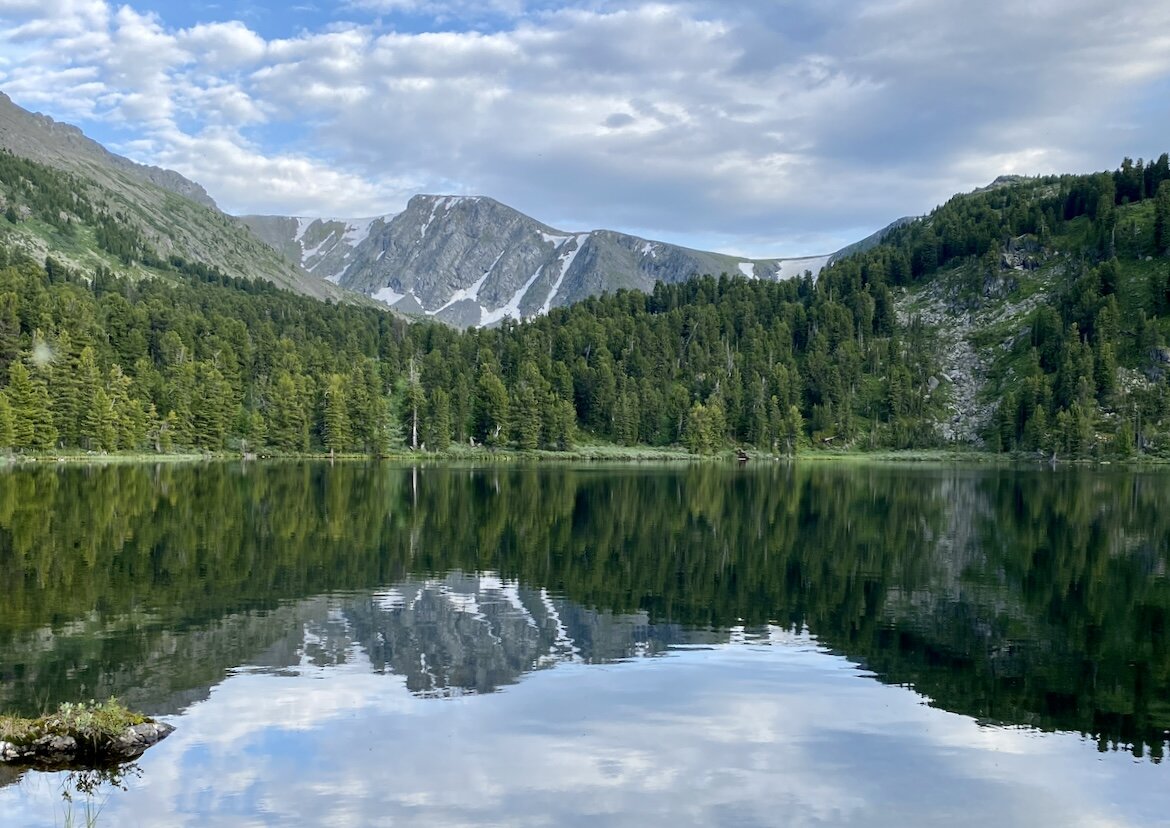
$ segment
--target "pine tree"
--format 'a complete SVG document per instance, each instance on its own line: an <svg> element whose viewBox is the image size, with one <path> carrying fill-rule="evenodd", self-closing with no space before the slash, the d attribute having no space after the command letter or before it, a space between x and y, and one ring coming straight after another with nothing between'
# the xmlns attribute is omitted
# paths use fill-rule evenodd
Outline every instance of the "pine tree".
<svg viewBox="0 0 1170 828"><path fill-rule="evenodd" d="M553 424L550 434L550 441L558 450L565 451L571 449L574 443L576 431L576 412L572 403L566 400L558 399L553 403Z"/></svg>
<svg viewBox="0 0 1170 828"><path fill-rule="evenodd" d="M197 374L195 364L189 359L184 358L168 367L165 388L165 398L169 403L168 417L172 412L175 416L169 424L170 437L174 446L182 448L193 448L196 443L195 425L193 417L193 407L196 401Z"/></svg>
<svg viewBox="0 0 1170 828"><path fill-rule="evenodd" d="M1114 441L1115 452L1119 458L1126 459L1132 457L1134 453L1136 445L1136 439L1132 422L1129 417L1123 416L1120 420Z"/></svg>
<svg viewBox="0 0 1170 828"><path fill-rule="evenodd" d="M278 376L272 390L272 399L270 399L269 438L272 445L285 450L297 452L306 451L308 447L308 425L305 401L300 387L294 377L286 371L282 371Z"/></svg>
<svg viewBox="0 0 1170 828"><path fill-rule="evenodd" d="M0 375L5 376L11 363L17 359L19 354L21 325L20 318L18 311L20 300L16 293L9 292L0 293Z"/></svg>
<svg viewBox="0 0 1170 828"><path fill-rule="evenodd" d="M692 406L688 415L684 432L684 443L689 451L695 454L706 454L711 453L713 444L710 422L705 406L701 403L696 401Z"/></svg>
<svg viewBox="0 0 1170 828"><path fill-rule="evenodd" d="M450 396L443 388L435 388L432 393L429 409L430 413L428 420L428 436L427 440L433 451L444 451L449 447L451 440L451 413Z"/></svg>
<svg viewBox="0 0 1170 828"><path fill-rule="evenodd" d="M195 367L195 385L198 389L199 399L191 403L191 420L193 445L202 449L217 450L223 448L228 426L233 418L235 407L231 387L217 367L209 361L199 361ZM187 369L182 368L179 377L185 377Z"/></svg>
<svg viewBox="0 0 1170 828"><path fill-rule="evenodd" d="M100 388L95 393L92 408L88 413L86 423L86 428L94 447L104 452L117 451L117 428L113 403L105 389Z"/></svg>
<svg viewBox="0 0 1170 828"><path fill-rule="evenodd" d="M131 396L132 381L125 376L120 366L116 364L109 369L106 386L113 406L118 448L124 450L138 450L144 445L151 426L147 412L143 405L142 401Z"/></svg>
<svg viewBox="0 0 1170 828"><path fill-rule="evenodd" d="M175 450L174 434L177 426L178 418L174 411L169 411L160 424L158 432L158 437L156 445L157 451L164 453L170 453Z"/></svg>
<svg viewBox="0 0 1170 828"><path fill-rule="evenodd" d="M347 451L352 442L352 437L348 412L348 404L345 379L341 374L330 374L326 384L325 403L325 444L330 451L341 452Z"/></svg>
<svg viewBox="0 0 1170 828"><path fill-rule="evenodd" d="M13 411L14 432L13 448L46 451L55 446L58 433L53 421L47 385L39 375L31 374L21 360L10 364L8 395Z"/></svg>
<svg viewBox="0 0 1170 828"><path fill-rule="evenodd" d="M1170 252L1170 180L1165 180L1160 183L1155 197L1154 216L1154 244L1156 254L1161 255Z"/></svg>
<svg viewBox="0 0 1170 828"><path fill-rule="evenodd" d="M14 441L14 420L13 411L8 399L7 393L0 389L0 451L8 451L13 447Z"/></svg>
<svg viewBox="0 0 1170 828"><path fill-rule="evenodd" d="M267 426L262 413L257 410L253 410L248 417L247 437L250 443L251 449L254 451L266 445L267 439Z"/></svg>
<svg viewBox="0 0 1170 828"><path fill-rule="evenodd" d="M509 397L508 392L502 381L490 366L484 366L481 370L476 396L476 435L482 443L496 445L504 442L509 416Z"/></svg>
<svg viewBox="0 0 1170 828"><path fill-rule="evenodd" d="M71 393L63 393L61 399L62 408L70 407L67 415L62 418L62 434L68 443L72 439L75 444L87 449L101 449L99 432L102 418L107 412L99 410L97 394L102 388L101 375L93 348L85 346L76 361L75 379Z"/></svg>
<svg viewBox="0 0 1170 828"><path fill-rule="evenodd" d="M768 401L767 443L765 447L774 453L778 451L781 439L786 437L785 419L781 412L780 398L773 394Z"/></svg>
<svg viewBox="0 0 1170 828"><path fill-rule="evenodd" d="M788 414L785 419L784 436L788 456L794 456L798 448L804 441L804 423L799 408L792 404L789 408Z"/></svg>

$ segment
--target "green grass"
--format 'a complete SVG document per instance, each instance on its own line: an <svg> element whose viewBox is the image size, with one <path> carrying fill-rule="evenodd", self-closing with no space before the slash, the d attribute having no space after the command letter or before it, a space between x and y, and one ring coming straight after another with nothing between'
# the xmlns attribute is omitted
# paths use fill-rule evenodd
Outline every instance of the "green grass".
<svg viewBox="0 0 1170 828"><path fill-rule="evenodd" d="M36 718L28 718L13 716L0 716L0 740L16 745L26 745L44 736L69 736L74 738L79 745L98 746L120 736L130 727L150 721L147 717L130 710L112 698L104 702L89 701L75 704L67 702L60 705L56 711Z"/></svg>

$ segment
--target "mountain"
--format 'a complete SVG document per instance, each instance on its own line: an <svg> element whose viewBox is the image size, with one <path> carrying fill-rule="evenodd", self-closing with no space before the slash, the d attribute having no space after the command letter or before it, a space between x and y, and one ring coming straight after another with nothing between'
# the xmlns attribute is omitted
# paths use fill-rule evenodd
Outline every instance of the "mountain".
<svg viewBox="0 0 1170 828"><path fill-rule="evenodd" d="M371 233L384 227L394 216L358 219L304 218L273 216L244 216L239 219L260 239L287 259L302 266L306 271L327 282L338 283L353 261L355 252Z"/></svg>
<svg viewBox="0 0 1170 828"><path fill-rule="evenodd" d="M114 189L128 177L182 196L212 209L217 209L216 204L201 186L170 170L139 164L110 152L98 143L90 139L76 126L59 122L41 113L31 113L18 106L4 93L0 92L0 145L18 156L84 175Z"/></svg>
<svg viewBox="0 0 1170 828"><path fill-rule="evenodd" d="M834 256L757 260L691 249L606 230L574 232L555 229L488 197L417 195L402 213L361 220L246 216L240 219L271 247L319 277L374 298L408 314L429 316L458 327L488 327L506 319L527 319L587 297L624 288L650 291L656 282L677 283L703 274L738 273L750 278L773 281L799 276L807 270L816 275Z"/></svg>
<svg viewBox="0 0 1170 828"><path fill-rule="evenodd" d="M78 128L23 109L0 92L0 149L69 175L67 188L85 201L93 215L87 220L64 203L62 227L73 226L65 240L37 221L15 223L13 243L39 259L50 253L57 259L80 266L116 265L116 259L94 242L95 227L106 218L118 225L120 231L138 238L136 255L120 264L138 267L167 263L173 256L214 268L230 276L262 279L317 298L343 299L345 292L312 276L256 239L240 221L221 212L202 187L173 171L142 165L114 154L84 135ZM29 206L23 203L19 183L11 182L0 193L4 208L13 203L17 219Z"/></svg>
<svg viewBox="0 0 1170 828"><path fill-rule="evenodd" d="M832 261L837 261L854 254L867 252L877 247L894 231L914 221L915 217L908 216L897 219L881 229L872 234L837 251L832 257Z"/></svg>

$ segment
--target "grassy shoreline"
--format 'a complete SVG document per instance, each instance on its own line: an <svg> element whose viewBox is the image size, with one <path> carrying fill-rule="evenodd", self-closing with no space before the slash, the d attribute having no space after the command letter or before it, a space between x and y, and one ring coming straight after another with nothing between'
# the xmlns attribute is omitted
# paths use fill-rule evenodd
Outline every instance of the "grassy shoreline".
<svg viewBox="0 0 1170 828"><path fill-rule="evenodd" d="M507 449L455 446L441 452L395 450L379 457L364 454L315 452L244 455L237 451L190 453L154 453L138 452L118 453L64 452L0 455L0 468L50 464L99 465L158 463L176 464L231 461L254 462L315 461L413 463L467 463L488 464L539 463L663 463L667 464L732 463L737 461L736 452L729 448L712 455L697 455L679 447L623 446L608 444L583 444L566 451ZM855 450L803 449L793 457L748 450L749 462L754 464L780 462L927 464L949 463L988 465L1051 465L1050 459L1037 453L997 453L961 448L901 450ZM1129 458L1081 459L1057 458L1056 465L1084 467L1113 466L1144 468L1170 465L1170 458L1142 456Z"/></svg>

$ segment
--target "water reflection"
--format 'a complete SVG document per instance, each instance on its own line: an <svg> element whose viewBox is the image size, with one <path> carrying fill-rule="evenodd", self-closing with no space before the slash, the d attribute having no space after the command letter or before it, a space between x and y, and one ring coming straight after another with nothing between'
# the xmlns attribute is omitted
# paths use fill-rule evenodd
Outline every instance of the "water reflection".
<svg viewBox="0 0 1170 828"><path fill-rule="evenodd" d="M740 630L808 629L821 644L862 664L883 682L912 686L940 707L987 722L1087 733L1101 744L1160 760L1170 721L1170 594L1165 575L1170 546L1169 482L1165 475L1112 472L795 467L764 469L402 469L382 466L277 465L19 470L0 475L0 577L10 588L0 608L0 708L34 713L59 701L115 695L151 714L172 714L206 698L242 665L279 671L299 666L365 664L369 671L399 675L413 694L445 696L489 692L553 663L619 661L685 643L718 644Z"/></svg>
<svg viewBox="0 0 1170 828"><path fill-rule="evenodd" d="M1170 803L1161 766L1114 753L1099 755L1078 737L991 726L923 705L915 693L873 681L872 675L801 634L775 640L746 636L744 643L675 649L659 657L601 666L573 663L535 672L503 693L465 695L439 702L410 692L403 676L378 675L359 650L335 666L236 670L181 716L179 730L142 759L144 775L125 792L102 800L101 824L221 826L243 825L729 825L1151 825L1163 820ZM0 793L0 814L29 828L59 824L58 780L39 776Z"/></svg>

